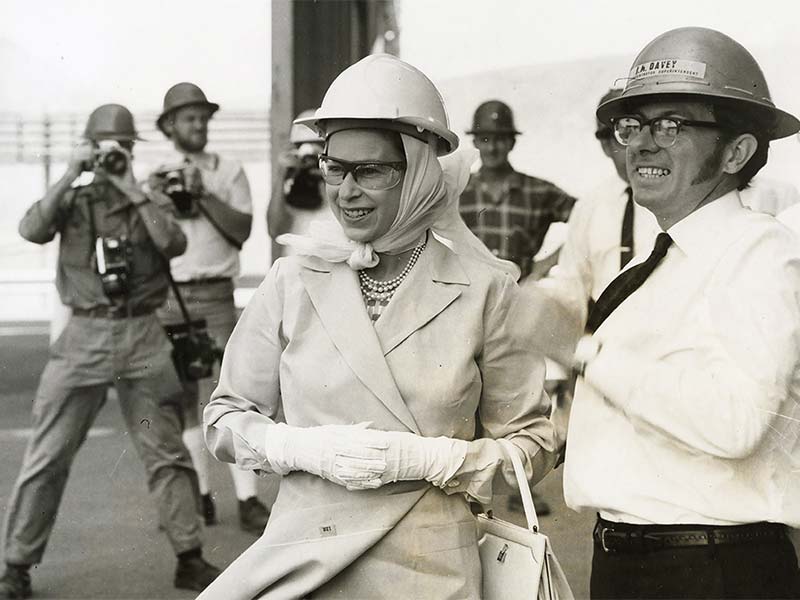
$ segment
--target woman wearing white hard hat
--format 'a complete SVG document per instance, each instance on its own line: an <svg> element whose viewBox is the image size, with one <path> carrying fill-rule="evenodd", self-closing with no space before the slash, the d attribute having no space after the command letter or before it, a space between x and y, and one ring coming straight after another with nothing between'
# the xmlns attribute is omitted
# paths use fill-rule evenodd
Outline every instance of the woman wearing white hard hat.
<svg viewBox="0 0 800 600"><path fill-rule="evenodd" d="M438 91L422 72L394 57L377 54L354 64L335 80L310 124L325 137L325 150L320 159L328 203L337 219L336 228L318 228L313 236L278 239L297 248L299 255L278 260L246 309L226 349L220 382L205 412L206 442L217 457L245 468L284 475L270 520L262 537L239 557L200 598L476 598L482 594L476 523L469 504L490 505L498 484L515 481L511 465L498 438L510 441L532 480L540 479L552 465L553 434L547 397L543 394L544 364L514 330L509 314L516 306L515 272L492 257L458 221L455 202L468 176L468 160L439 161L458 146Z"/></svg>

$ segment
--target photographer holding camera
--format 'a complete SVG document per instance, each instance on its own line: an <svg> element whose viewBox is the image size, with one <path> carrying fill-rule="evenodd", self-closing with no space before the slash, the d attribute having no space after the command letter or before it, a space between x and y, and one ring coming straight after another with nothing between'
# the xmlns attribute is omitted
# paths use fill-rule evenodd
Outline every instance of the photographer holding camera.
<svg viewBox="0 0 800 600"><path fill-rule="evenodd" d="M280 245L274 242L275 238L284 233L307 234L312 222L321 220L336 221L324 198L324 185L319 167L319 154L323 152L324 140L314 131L305 125L294 123L290 131L289 140L291 147L280 155L278 159L282 174L276 178L267 212L267 224L268 232L273 241L272 246L272 261L292 251L289 247ZM298 119L314 116L316 110L306 110L297 115Z"/></svg>
<svg viewBox="0 0 800 600"><path fill-rule="evenodd" d="M162 266L163 258L182 254L187 239L161 204L169 200L158 194L144 194L138 187L131 169L133 144L138 138L131 113L124 106L109 104L98 107L89 117L82 143L73 151L66 173L27 212L19 224L20 235L32 242L45 245L59 233L60 245L56 282L62 302L73 310L65 329L52 346L33 405L33 428L19 476L7 506L4 543L5 573L0 580L0 598L26 598L32 596L29 567L41 561L57 513L73 459L105 401L107 388L115 385L127 431L147 471L149 489L157 499L161 523L178 558L174 584L180 588L202 591L220 572L202 559L200 534L202 527L196 512L197 481L188 452L181 441L180 417L174 407L161 401L179 385L170 357L170 345L154 313L166 298L167 280ZM84 170L94 171L94 180L87 185L71 187Z"/></svg>
<svg viewBox="0 0 800 600"><path fill-rule="evenodd" d="M184 442L189 450L199 478L203 515L208 526L216 523L216 511L209 487L209 460L200 424L200 415L216 385L219 350L224 348L237 320L233 279L239 272L239 250L250 234L252 218L252 204L249 184L241 163L205 151L208 139L208 122L220 106L208 101L202 90L192 83L182 82L171 87L165 95L162 113L157 120L157 126L173 143L177 155L174 161L158 168L149 178L150 186L165 193L172 200L172 210L188 241L187 252L171 261L171 271L191 320L204 319L209 338L200 327L205 342L195 343L183 370ZM238 502L240 527L247 532L261 534L269 516L268 510L257 498L256 475L231 465L231 473ZM197 337L197 327L189 327L178 299L171 290L166 303L158 313L162 323L170 333L178 354L187 328L193 330L188 333Z"/></svg>

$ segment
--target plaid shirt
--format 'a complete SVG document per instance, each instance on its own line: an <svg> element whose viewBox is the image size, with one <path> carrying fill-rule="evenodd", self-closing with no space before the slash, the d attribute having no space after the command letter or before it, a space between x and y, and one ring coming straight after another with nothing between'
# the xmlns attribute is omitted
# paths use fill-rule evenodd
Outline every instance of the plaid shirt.
<svg viewBox="0 0 800 600"><path fill-rule="evenodd" d="M517 172L509 166L506 176L497 182L483 181L482 170L472 174L466 187L460 198L460 213L466 224L484 243L495 256L512 261L520 267L523 277L530 273L534 256L542 244L546 231L552 222L566 222L576 200L552 183Z"/></svg>

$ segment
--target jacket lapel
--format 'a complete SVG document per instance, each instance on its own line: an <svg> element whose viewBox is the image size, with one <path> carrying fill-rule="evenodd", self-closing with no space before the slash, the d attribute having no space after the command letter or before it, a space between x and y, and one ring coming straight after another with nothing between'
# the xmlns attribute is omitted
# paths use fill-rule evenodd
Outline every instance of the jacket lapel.
<svg viewBox="0 0 800 600"><path fill-rule="evenodd" d="M366 311L359 287L356 273L344 264L331 264L320 260L305 259L303 263L306 268L301 271L301 278L313 305L327 333L342 356L359 379L387 408L408 429L416 433L420 431L412 415L401 396L386 362L373 326Z"/></svg>
<svg viewBox="0 0 800 600"><path fill-rule="evenodd" d="M418 263L410 272L406 281L400 286L389 304L375 325L375 330L385 356L412 334L433 319L462 294L462 286L469 285L469 280L454 252L429 235L426 249L421 255Z"/></svg>

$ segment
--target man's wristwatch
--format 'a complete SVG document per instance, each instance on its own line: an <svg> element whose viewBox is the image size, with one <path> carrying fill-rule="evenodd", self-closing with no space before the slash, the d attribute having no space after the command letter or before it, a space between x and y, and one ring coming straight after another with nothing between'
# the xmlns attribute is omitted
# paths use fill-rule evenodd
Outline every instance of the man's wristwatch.
<svg viewBox="0 0 800 600"><path fill-rule="evenodd" d="M599 353L603 345L594 336L585 335L579 340L574 354L573 371L581 377L584 377L585 371L587 366Z"/></svg>

